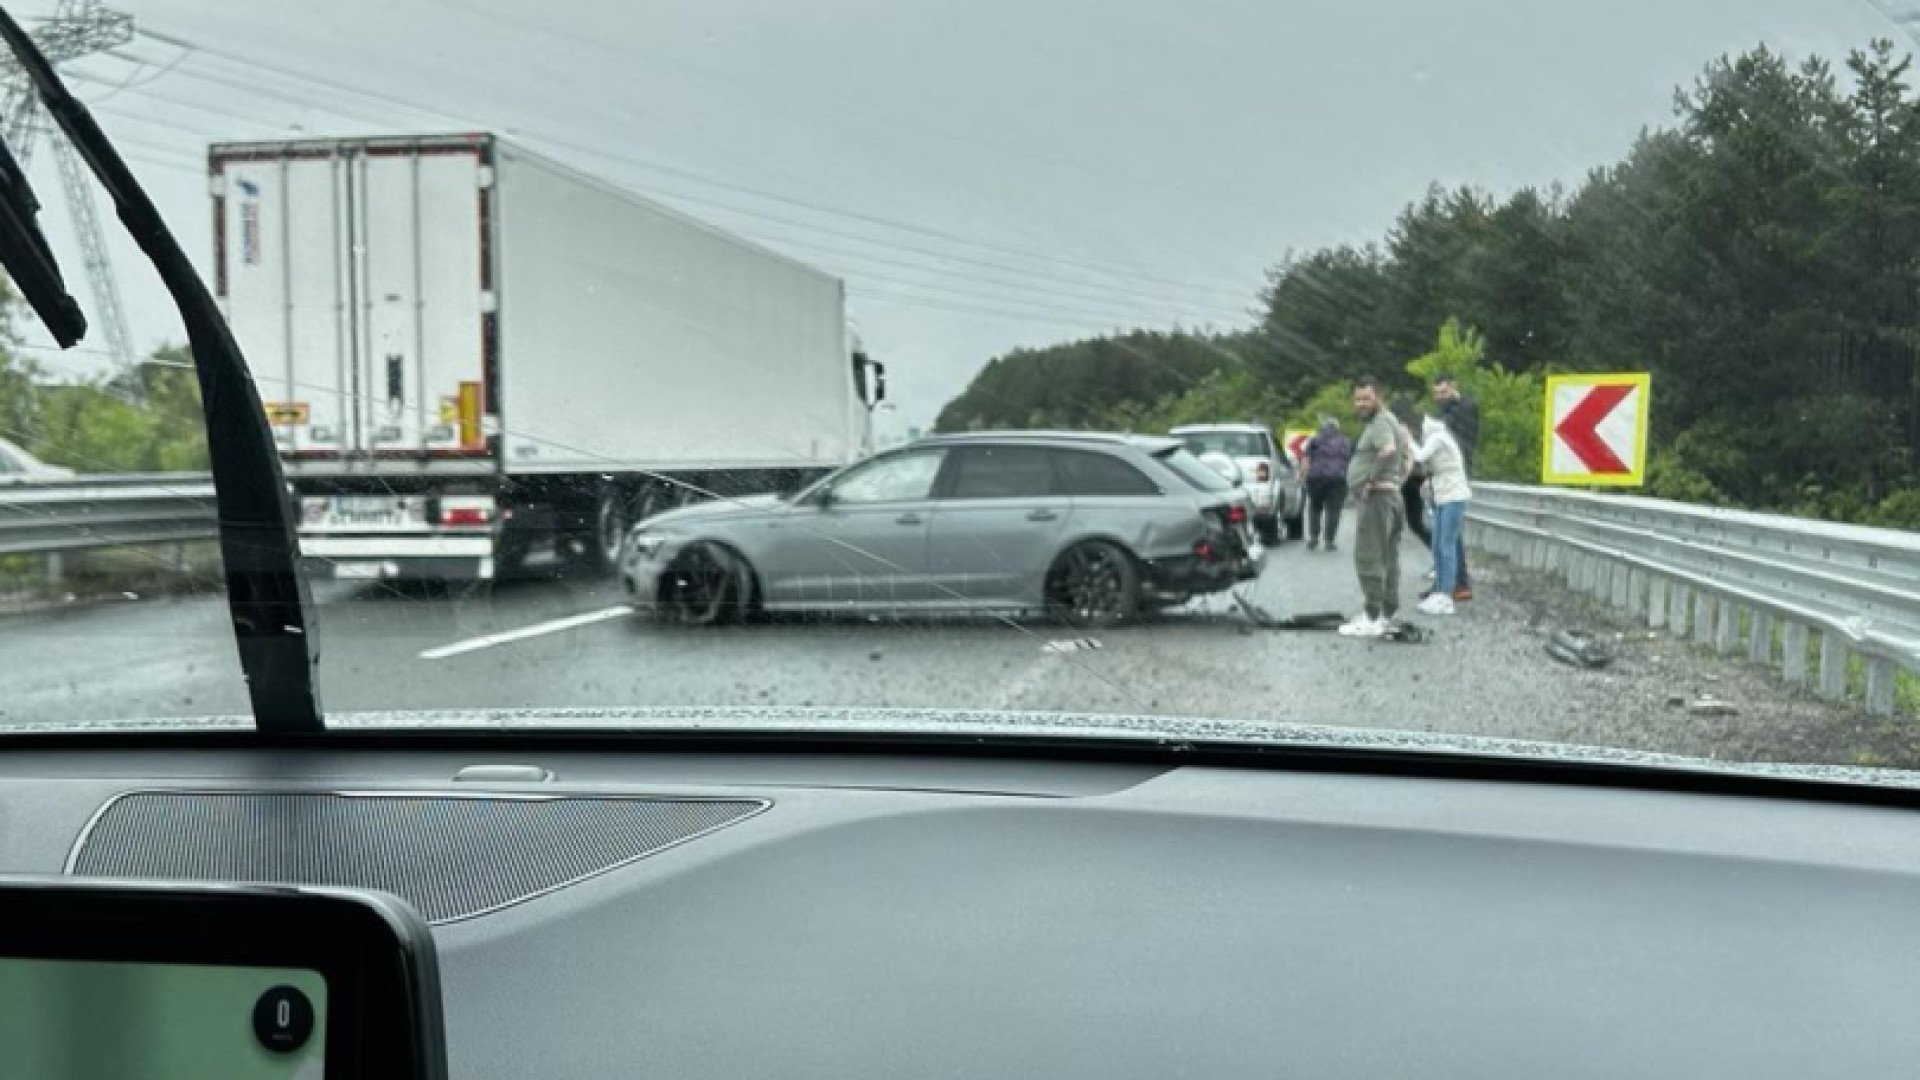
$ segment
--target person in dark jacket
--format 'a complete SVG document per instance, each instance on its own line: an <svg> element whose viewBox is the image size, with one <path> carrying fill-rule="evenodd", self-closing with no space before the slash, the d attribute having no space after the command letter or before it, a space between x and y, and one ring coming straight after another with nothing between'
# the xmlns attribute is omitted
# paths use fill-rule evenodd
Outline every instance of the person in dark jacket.
<svg viewBox="0 0 1920 1080"><path fill-rule="evenodd" d="M1439 414L1460 450L1468 477L1472 476L1480 428L1480 413L1477 403L1460 392L1457 379L1450 373L1441 373L1435 377L1432 389L1434 398L1439 407ZM1459 569L1453 598L1457 601L1471 600L1473 596L1464 547L1464 530L1460 531L1461 540L1455 553Z"/></svg>
<svg viewBox="0 0 1920 1080"><path fill-rule="evenodd" d="M1306 490L1308 501L1309 551L1318 548L1324 535L1326 551L1337 551L1336 539L1347 494L1346 475L1353 451L1351 440L1341 431L1337 421L1330 417L1323 419L1318 432L1304 444L1303 451L1306 461Z"/></svg>
<svg viewBox="0 0 1920 1080"><path fill-rule="evenodd" d="M1432 535L1427 523L1427 511L1424 494L1427 477L1423 468L1414 465L1409 471L1400 491L1406 527L1427 549L1432 549ZM1389 409L1407 431L1411 440L1417 442L1420 433L1409 424L1408 418L1418 416L1411 400L1405 397L1398 397Z"/></svg>

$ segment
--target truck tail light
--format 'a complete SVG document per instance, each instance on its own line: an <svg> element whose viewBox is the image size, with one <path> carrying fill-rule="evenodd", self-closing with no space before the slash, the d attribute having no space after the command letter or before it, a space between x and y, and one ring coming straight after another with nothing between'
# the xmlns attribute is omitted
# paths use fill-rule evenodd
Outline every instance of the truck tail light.
<svg viewBox="0 0 1920 1080"><path fill-rule="evenodd" d="M1271 467L1268 462L1262 461L1257 464L1254 471L1255 478L1257 482L1268 482L1271 478Z"/></svg>
<svg viewBox="0 0 1920 1080"><path fill-rule="evenodd" d="M1227 510L1227 520L1229 524L1234 525L1246 524L1247 512L1245 505L1235 504L1229 506Z"/></svg>
<svg viewBox="0 0 1920 1080"><path fill-rule="evenodd" d="M440 525L451 527L486 527L492 523L495 513L495 503L491 497L444 497L439 500L438 521Z"/></svg>

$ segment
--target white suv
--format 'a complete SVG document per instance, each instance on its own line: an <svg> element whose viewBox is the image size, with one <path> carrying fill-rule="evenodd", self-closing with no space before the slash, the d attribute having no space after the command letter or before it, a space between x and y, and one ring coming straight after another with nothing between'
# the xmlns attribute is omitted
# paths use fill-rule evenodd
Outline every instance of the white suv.
<svg viewBox="0 0 1920 1080"><path fill-rule="evenodd" d="M1280 448L1269 427L1252 423L1189 424L1175 428L1169 433L1182 441L1195 456L1222 455L1232 459L1239 469L1241 482L1251 498L1255 530L1264 544L1278 543L1283 522L1287 539L1299 539L1303 533L1304 487L1290 459Z"/></svg>

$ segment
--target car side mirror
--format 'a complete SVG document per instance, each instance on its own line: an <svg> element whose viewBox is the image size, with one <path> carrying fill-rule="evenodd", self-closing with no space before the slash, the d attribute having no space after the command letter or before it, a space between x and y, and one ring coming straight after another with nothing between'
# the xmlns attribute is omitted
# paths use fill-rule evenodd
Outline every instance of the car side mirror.
<svg viewBox="0 0 1920 1080"><path fill-rule="evenodd" d="M835 503L834 491L831 485L825 485L816 491L809 501L820 510L827 510Z"/></svg>

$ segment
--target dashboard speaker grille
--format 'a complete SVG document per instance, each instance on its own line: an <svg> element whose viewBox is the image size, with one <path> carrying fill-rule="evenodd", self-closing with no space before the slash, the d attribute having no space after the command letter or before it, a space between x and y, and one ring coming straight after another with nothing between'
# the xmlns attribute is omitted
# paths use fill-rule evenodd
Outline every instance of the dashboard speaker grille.
<svg viewBox="0 0 1920 1080"><path fill-rule="evenodd" d="M525 798L354 793L133 792L116 797L99 812L71 858L69 872L76 875L288 883L381 889L405 899L432 923L478 915L586 878L753 815L768 804L752 800L689 800L635 797L559 797Z"/></svg>

